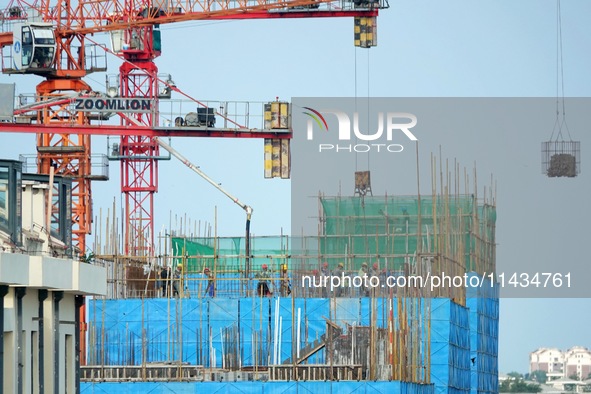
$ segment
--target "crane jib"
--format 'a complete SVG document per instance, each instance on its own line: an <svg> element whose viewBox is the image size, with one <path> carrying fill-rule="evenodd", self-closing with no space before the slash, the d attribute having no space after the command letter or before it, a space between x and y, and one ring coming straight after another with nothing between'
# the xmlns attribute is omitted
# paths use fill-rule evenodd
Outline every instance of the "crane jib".
<svg viewBox="0 0 591 394"><path fill-rule="evenodd" d="M153 110L153 100L140 98L77 98L75 101L75 109L79 111L88 112L114 111L123 112L148 113Z"/></svg>

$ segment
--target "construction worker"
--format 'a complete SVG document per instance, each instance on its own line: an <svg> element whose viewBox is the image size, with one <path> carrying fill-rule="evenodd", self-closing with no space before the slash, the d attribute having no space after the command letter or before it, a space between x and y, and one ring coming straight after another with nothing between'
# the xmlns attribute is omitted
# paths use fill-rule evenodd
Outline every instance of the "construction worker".
<svg viewBox="0 0 591 394"><path fill-rule="evenodd" d="M378 262L374 262L373 266L372 264L371 275L376 276L378 276L380 272L379 268L379 264Z"/></svg>
<svg viewBox="0 0 591 394"><path fill-rule="evenodd" d="M182 289L182 275L183 277L182 268L182 264L178 264L176 267L175 271L173 274L173 296L180 296L180 289Z"/></svg>
<svg viewBox="0 0 591 394"><path fill-rule="evenodd" d="M207 281L207 286L205 292L205 296L215 297L215 283L213 274L208 267L204 267L204 273L208 280Z"/></svg>
<svg viewBox="0 0 591 394"><path fill-rule="evenodd" d="M366 279L363 279L365 277L367 277L368 273L368 264L365 262L363 262L359 271L358 272L358 276L362 278L362 279L362 283L359 289L360 289L360 296L369 296L369 288L365 286L365 283Z"/></svg>
<svg viewBox="0 0 591 394"><path fill-rule="evenodd" d="M337 266L333 271L333 276L337 277L342 278L344 273L344 264L343 262L339 262ZM334 296L337 297L341 297L343 293L343 289L342 285L337 287L334 290Z"/></svg>
<svg viewBox="0 0 591 394"><path fill-rule="evenodd" d="M330 276L329 267L329 266L327 262L325 262L322 264L321 271L320 269L321 276L327 277ZM327 298L328 296L328 290L327 286L323 286L321 290L321 295L323 298Z"/></svg>
<svg viewBox="0 0 591 394"><path fill-rule="evenodd" d="M170 270L171 271L169 266L163 268L160 274L161 281L163 289L163 296L168 298L169 294L170 282L171 274Z"/></svg>
<svg viewBox="0 0 591 394"><path fill-rule="evenodd" d="M282 297L286 297L290 295L291 293L291 285L288 273L287 264L282 264L281 267L281 282L280 293Z"/></svg>
<svg viewBox="0 0 591 394"><path fill-rule="evenodd" d="M322 265L320 272L321 272L321 275L328 276L330 275L328 267L329 267L328 263L326 262L325 261Z"/></svg>
<svg viewBox="0 0 591 394"><path fill-rule="evenodd" d="M260 296L271 296L272 294L269 287L268 282L270 279L270 273L268 270L268 264L263 264L260 271L257 275L258 280L257 289L257 294Z"/></svg>

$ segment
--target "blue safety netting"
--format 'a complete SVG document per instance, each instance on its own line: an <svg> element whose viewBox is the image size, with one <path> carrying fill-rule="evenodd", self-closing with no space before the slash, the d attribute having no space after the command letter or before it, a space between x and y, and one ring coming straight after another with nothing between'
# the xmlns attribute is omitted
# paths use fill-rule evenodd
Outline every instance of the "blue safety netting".
<svg viewBox="0 0 591 394"><path fill-rule="evenodd" d="M221 351L231 342L240 344L237 351L238 367L261 366L286 363L297 352L298 336L300 349L321 339L326 332L326 319L335 322L344 329L348 326L369 326L374 320L379 327L387 327L389 313L397 320L397 308L390 307L392 300L381 298L269 298L265 297L237 298L214 297L199 299L162 299L90 300L89 305L89 346L88 365L139 365L143 363L179 361L206 367L225 367ZM425 315L426 306L431 305L431 378L437 393L464 393L472 389L481 392L497 392L498 316L498 301L495 290L470 289L466 308L448 299L405 299L406 306L415 303L414 309ZM326 357L323 349L307 359L310 364L326 363ZM421 330L418 337L426 338L428 326L420 319L415 329ZM425 351L421 350L422 357L426 357Z"/></svg>
<svg viewBox="0 0 591 394"><path fill-rule="evenodd" d="M222 349L228 342L228 330L234 330L234 342L240 342L240 366L279 364L292 357L292 343L296 341L298 329L301 347L320 339L326 331L326 319L331 317L328 299L278 298L216 298L202 299L159 299L91 300L89 307L89 348L88 363L96 365L136 365L153 362L180 361L198 365L223 367ZM358 326L361 312L351 316L339 316L340 322ZM324 352L320 351L308 360L312 363L324 363ZM349 299L342 299L343 304L349 304ZM350 299L359 305L359 299ZM295 334L292 342L292 329ZM292 306L294 310L292 321Z"/></svg>
<svg viewBox="0 0 591 394"><path fill-rule="evenodd" d="M154 394L188 394L207 393L211 394L220 393L251 394L329 394L340 393L363 394L389 394L393 393L408 394L434 394L434 386L395 381L389 382L372 382L368 381L360 382L355 381L325 382L259 382L245 381L243 382L132 382L113 383L109 382L95 383L81 383L81 394L143 394L147 393Z"/></svg>
<svg viewBox="0 0 591 394"><path fill-rule="evenodd" d="M235 339L240 343L240 366L280 364L293 357L292 343L297 343L299 331L299 348L321 340L326 332L327 319L337 323L344 330L349 326L367 326L371 324L371 298L343 298L331 300L324 298L225 298L217 297L199 299L172 298L164 299L91 300L89 308L90 321L89 338L89 364L103 365L139 365L143 362L181 361L199 365L222 367L222 349L227 339L227 330L234 330ZM379 327L387 327L389 299L377 298L375 302L375 320ZM307 359L309 363L325 363L325 357L323 349ZM96 349L104 349L103 353ZM142 343L145 349L142 353Z"/></svg>
<svg viewBox="0 0 591 394"><path fill-rule="evenodd" d="M470 389L470 342L469 309L459 305L448 299L433 299L431 303L431 381L435 384L435 393L468 393Z"/></svg>
<svg viewBox="0 0 591 394"><path fill-rule="evenodd" d="M470 333L471 349L470 353L471 363L471 393L498 393L498 324L499 312L498 287L487 278L482 278L481 286L468 289L467 305L470 309ZM478 275L470 272L469 277Z"/></svg>

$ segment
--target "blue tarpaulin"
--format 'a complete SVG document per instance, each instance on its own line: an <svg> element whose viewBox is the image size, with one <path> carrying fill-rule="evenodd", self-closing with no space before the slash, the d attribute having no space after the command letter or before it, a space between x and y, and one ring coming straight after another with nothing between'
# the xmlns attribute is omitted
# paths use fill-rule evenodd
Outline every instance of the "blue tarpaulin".
<svg viewBox="0 0 591 394"><path fill-rule="evenodd" d="M326 318L341 326L368 326L373 319L379 327L387 328L390 299L376 298L373 309L371 298L269 298L265 297L235 298L216 297L199 299L178 298L164 299L151 299L91 300L89 307L89 365L138 365L155 362L182 362L206 367L223 367L222 350L230 330L240 338L238 351L239 367L281 364L292 358L299 333L300 348L313 343L326 333ZM443 298L434 298L416 307L424 314L426 305L430 305L431 321L431 382L436 393L498 392L498 298L495 289L484 288L469 289L465 307ZM311 364L325 363L327 358L323 349L308 359ZM297 392L306 392L306 384L300 383ZM427 325L422 324L420 336L424 337ZM237 382L243 390L247 387L246 382ZM375 320L371 317L372 310L376 313ZM427 355L421 350L422 358L426 359ZM91 390L101 390L98 385ZM276 390L271 385L266 390ZM394 319L397 312L394 307Z"/></svg>
<svg viewBox="0 0 591 394"><path fill-rule="evenodd" d="M191 382L187 383L169 382L164 383L152 382L95 383L81 383L81 394L143 394L147 393L154 394L191 394L204 393L213 394L217 393L250 394L338 394L342 393L353 394L389 394L393 393L408 394L434 394L433 385L424 385L402 382L343 382L249 382Z"/></svg>

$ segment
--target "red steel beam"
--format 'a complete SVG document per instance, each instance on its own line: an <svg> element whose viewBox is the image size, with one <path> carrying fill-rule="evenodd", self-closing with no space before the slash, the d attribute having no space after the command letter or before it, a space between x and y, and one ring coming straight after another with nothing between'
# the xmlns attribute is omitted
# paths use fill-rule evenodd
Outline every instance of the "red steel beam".
<svg viewBox="0 0 591 394"><path fill-rule="evenodd" d="M2 32L4 33L0 33L0 47L3 47L7 45L12 45L13 43L13 33L11 32Z"/></svg>
<svg viewBox="0 0 591 394"><path fill-rule="evenodd" d="M317 17L322 18L345 17L371 17L378 16L378 10L373 10L355 11L351 10L331 11L315 11L297 10L299 11L283 12L267 12L269 11L252 12L218 16L219 15L213 15L207 19L216 20L247 19L274 19L281 18L285 19L298 18L304 18Z"/></svg>
<svg viewBox="0 0 591 394"><path fill-rule="evenodd" d="M225 138L261 138L292 139L292 131L276 131L249 129L195 128L152 128L137 126L127 126L123 129L121 125L99 125L95 126L57 125L24 124L18 123L10 123L0 122L0 133L29 133L42 134L46 133L59 134L73 134L94 135L117 136L138 136L161 137L202 137Z"/></svg>

